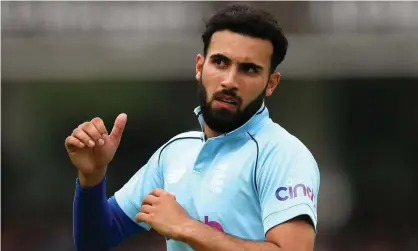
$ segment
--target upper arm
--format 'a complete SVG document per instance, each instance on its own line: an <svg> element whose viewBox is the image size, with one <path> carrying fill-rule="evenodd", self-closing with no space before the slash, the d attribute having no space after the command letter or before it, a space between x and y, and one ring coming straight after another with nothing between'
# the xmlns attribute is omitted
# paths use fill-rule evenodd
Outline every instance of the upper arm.
<svg viewBox="0 0 418 251"><path fill-rule="evenodd" d="M119 206L126 215L133 221L135 221L135 216L140 210L143 198L148 194L155 188L163 188L163 174L159 164L159 160L161 148L157 151L156 151L146 164L131 177L131 179L119 190L115 194L115 198ZM139 225L148 230L152 227L145 223L138 223Z"/></svg>
<svg viewBox="0 0 418 251"><path fill-rule="evenodd" d="M302 246L302 237L308 243L314 238L317 224L317 210L316 206L319 188L319 171L315 160L309 150L299 142L280 148L276 147L270 150L268 154L264 157L257 175L257 180L259 196L262 212L262 216L265 233L267 238L280 238L279 242L283 245L293 239L297 236L297 241Z"/></svg>
<svg viewBox="0 0 418 251"><path fill-rule="evenodd" d="M315 232L310 223L306 220L307 215L303 215L292 219L286 222L276 226L272 228L267 232L266 237L267 241L275 244L285 250L300 251L314 251Z"/></svg>

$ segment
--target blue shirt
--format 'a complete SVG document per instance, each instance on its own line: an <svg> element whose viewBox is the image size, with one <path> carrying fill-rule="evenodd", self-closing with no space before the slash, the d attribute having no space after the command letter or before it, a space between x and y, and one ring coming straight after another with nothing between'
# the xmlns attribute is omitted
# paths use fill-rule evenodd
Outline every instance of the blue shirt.
<svg viewBox="0 0 418 251"><path fill-rule="evenodd" d="M264 104L259 111L244 125L231 132L205 141L203 132L199 131L188 132L177 135L157 150L150 159L115 195L116 201L124 213L134 221L140 209L143 198L155 188L161 188L176 195L176 199L185 209L191 217L236 237L249 240L265 240L265 235L268 230L275 226L300 215L308 215L316 230L317 220L317 201L320 179L319 171L315 159L307 148L294 136L270 119L268 110ZM167 240L167 251L193 250L187 244L174 240ZM196 107L195 112L202 126L203 121L200 109ZM145 223L138 223L148 231L151 227Z"/></svg>

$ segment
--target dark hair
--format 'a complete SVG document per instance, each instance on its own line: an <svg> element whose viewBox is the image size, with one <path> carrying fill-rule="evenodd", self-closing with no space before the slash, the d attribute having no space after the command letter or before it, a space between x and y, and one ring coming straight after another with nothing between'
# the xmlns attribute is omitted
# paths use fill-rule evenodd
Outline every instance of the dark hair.
<svg viewBox="0 0 418 251"><path fill-rule="evenodd" d="M273 44L273 54L271 60L270 71L274 72L276 68L283 60L287 52L288 42L281 28L278 23L270 13L254 8L246 4L231 4L218 11L210 18L206 24L206 29L202 35L202 39L204 44L204 55L206 56L209 45L213 34L218 31L227 30L249 36L268 40Z"/></svg>

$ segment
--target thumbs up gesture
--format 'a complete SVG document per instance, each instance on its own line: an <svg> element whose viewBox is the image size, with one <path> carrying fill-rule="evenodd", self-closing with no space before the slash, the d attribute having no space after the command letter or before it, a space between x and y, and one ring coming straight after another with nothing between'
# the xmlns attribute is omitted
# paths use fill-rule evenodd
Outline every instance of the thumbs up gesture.
<svg viewBox="0 0 418 251"><path fill-rule="evenodd" d="M123 113L116 118L111 134L109 134L104 124L103 120L99 118L95 118L78 126L65 141L65 147L72 163L78 170L79 181L82 187L91 187L99 183L105 177L107 165L113 158L120 143L121 139L127 120L127 115Z"/></svg>

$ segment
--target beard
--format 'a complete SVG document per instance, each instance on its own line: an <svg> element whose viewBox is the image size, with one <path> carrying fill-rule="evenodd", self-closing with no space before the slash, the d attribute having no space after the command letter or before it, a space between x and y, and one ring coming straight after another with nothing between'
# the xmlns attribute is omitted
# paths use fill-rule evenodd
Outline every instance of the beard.
<svg viewBox="0 0 418 251"><path fill-rule="evenodd" d="M209 128L214 131L221 134L227 133L232 131L240 127L244 124L259 110L262 105L264 101L267 84L263 91L246 107L242 110L239 109L239 105L242 103L240 97L237 96L235 91L231 89L225 89L219 92L213 94L213 97L208 103L207 98L207 91L204 86L201 78L198 87L198 96L202 114L204 121ZM232 97L238 101L238 108L236 112L231 112L230 110L219 108L220 109L215 109L211 106L216 99L216 97L224 96L222 95L228 95Z"/></svg>

